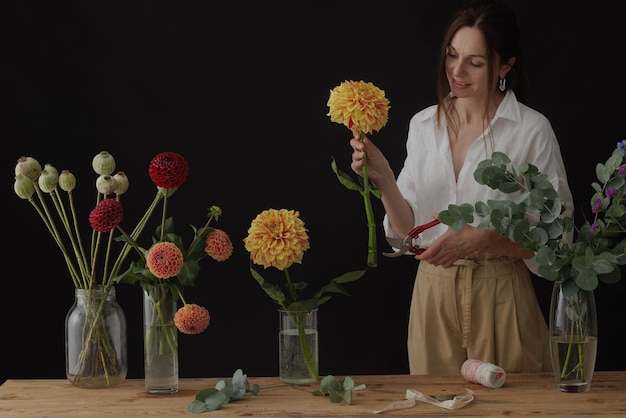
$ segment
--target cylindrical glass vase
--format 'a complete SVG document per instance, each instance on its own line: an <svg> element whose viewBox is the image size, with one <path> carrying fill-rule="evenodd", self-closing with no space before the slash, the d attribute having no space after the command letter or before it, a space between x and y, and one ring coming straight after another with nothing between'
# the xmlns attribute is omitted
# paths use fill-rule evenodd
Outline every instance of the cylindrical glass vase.
<svg viewBox="0 0 626 418"><path fill-rule="evenodd" d="M127 373L127 338L126 319L123 311L116 299L115 287L110 286L91 289L75 289L75 300L66 317L65 324L65 340L66 374L69 381L75 386L85 388L106 388L116 386L125 380Z"/></svg>
<svg viewBox="0 0 626 418"><path fill-rule="evenodd" d="M550 349L552 364L557 387L562 392L586 392L590 390L595 365L597 349L597 318L594 292L579 289L575 286L568 289L563 286L561 282L555 282L553 289L549 317Z"/></svg>
<svg viewBox="0 0 626 418"><path fill-rule="evenodd" d="M279 379L284 382L298 385L315 383L318 379L318 341L317 318L317 309L310 311L290 311L279 309Z"/></svg>
<svg viewBox="0 0 626 418"><path fill-rule="evenodd" d="M178 332L174 322L174 317L177 310L177 302L173 299L170 291L165 286L156 285L149 292L144 290L143 294L144 320L144 360L145 392L153 394L168 394L177 393L179 386L178 353Z"/></svg>

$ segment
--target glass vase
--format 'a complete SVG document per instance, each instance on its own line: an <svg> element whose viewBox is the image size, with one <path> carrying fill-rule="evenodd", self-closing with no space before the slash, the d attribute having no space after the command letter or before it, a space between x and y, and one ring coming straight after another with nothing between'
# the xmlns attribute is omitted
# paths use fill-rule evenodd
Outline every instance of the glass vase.
<svg viewBox="0 0 626 418"><path fill-rule="evenodd" d="M597 318L594 292L582 290L575 286L563 286L562 282L556 282L553 287L549 317L550 349L552 365L557 387L562 392L586 392L590 389L595 366L597 347Z"/></svg>
<svg viewBox="0 0 626 418"><path fill-rule="evenodd" d="M179 386L178 359L178 332L174 322L174 316L177 310L177 302L173 299L170 291L164 285L156 285L149 291L143 291L144 323L144 360L145 392L153 394L168 394L177 393Z"/></svg>
<svg viewBox="0 0 626 418"><path fill-rule="evenodd" d="M291 311L279 309L279 379L284 382L298 385L315 383L318 379L318 341L317 318L317 309L310 311Z"/></svg>
<svg viewBox="0 0 626 418"><path fill-rule="evenodd" d="M114 287L100 287L90 289L75 289L75 298L72 306L66 315L65 326L65 341L66 375L68 380L75 386L83 388L104 388L113 387L123 382L127 374L127 338L126 319L123 311L117 301Z"/></svg>

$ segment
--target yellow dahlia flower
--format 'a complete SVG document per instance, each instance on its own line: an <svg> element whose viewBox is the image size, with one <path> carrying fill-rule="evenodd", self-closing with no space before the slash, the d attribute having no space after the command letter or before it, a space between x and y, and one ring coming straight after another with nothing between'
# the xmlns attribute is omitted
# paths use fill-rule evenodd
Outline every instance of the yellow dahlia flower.
<svg viewBox="0 0 626 418"><path fill-rule="evenodd" d="M251 254L252 261L256 264L262 265L266 268L273 267L283 271L294 263L301 263L304 253L309 247L308 234L303 222L299 217L299 211L280 209L269 209L260 213L252 222L248 232L249 236L244 239L245 247Z"/></svg>
<svg viewBox="0 0 626 418"><path fill-rule="evenodd" d="M364 133L371 133L379 130L386 125L388 119L389 101L385 96L385 92L370 82L358 81L344 81L338 86L331 90L329 99L327 103L329 107L329 112L326 116L330 116L332 122L343 124L352 130L357 130Z"/></svg>

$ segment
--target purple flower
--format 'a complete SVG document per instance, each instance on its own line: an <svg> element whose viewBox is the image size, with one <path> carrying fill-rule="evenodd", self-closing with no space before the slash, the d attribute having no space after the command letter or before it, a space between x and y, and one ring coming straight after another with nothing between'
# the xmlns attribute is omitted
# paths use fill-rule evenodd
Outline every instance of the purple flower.
<svg viewBox="0 0 626 418"><path fill-rule="evenodd" d="M611 198L616 192L616 189L613 187L607 187L605 191L605 195L607 198Z"/></svg>
<svg viewBox="0 0 626 418"><path fill-rule="evenodd" d="M602 207L602 203L601 199L596 199L594 202L592 210L592 213L596 214Z"/></svg>
<svg viewBox="0 0 626 418"><path fill-rule="evenodd" d="M623 178L624 176L625 178L626 169L626 165L621 165L618 169L618 176Z"/></svg>
<svg viewBox="0 0 626 418"><path fill-rule="evenodd" d="M626 140L623 140L617 143L617 147L620 151L623 156L626 155Z"/></svg>
<svg viewBox="0 0 626 418"><path fill-rule="evenodd" d="M596 222L592 223L589 229L589 232L594 232L599 228L599 224Z"/></svg>

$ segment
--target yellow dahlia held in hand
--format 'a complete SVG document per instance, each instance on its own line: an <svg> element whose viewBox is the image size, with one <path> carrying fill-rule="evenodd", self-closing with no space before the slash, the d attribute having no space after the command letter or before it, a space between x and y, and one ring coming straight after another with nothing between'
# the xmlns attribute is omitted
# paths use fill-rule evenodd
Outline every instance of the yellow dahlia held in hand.
<svg viewBox="0 0 626 418"><path fill-rule="evenodd" d="M365 134L380 130L388 122L389 101L385 96L385 92L370 82L358 81L344 81L338 86L331 90L327 104L329 108L329 114L332 122L343 124L354 132L359 132L362 142ZM362 176L363 183L357 182L344 172L338 169L334 158L330 166L342 185L351 190L356 190L363 196L367 219L369 237L368 238L368 248L367 263L369 267L377 267L377 259L376 228L370 197L371 192L375 197L380 198L380 193L373 183L369 181L367 171L367 160L363 159Z"/></svg>
<svg viewBox="0 0 626 418"><path fill-rule="evenodd" d="M329 110L328 116L330 116L332 122L340 123L352 130L357 130L364 133L371 133L374 131L378 131L385 126L388 120L388 112L390 108L389 101L385 96L385 92L370 82L358 81L345 81L330 91L330 96L327 103Z"/></svg>

